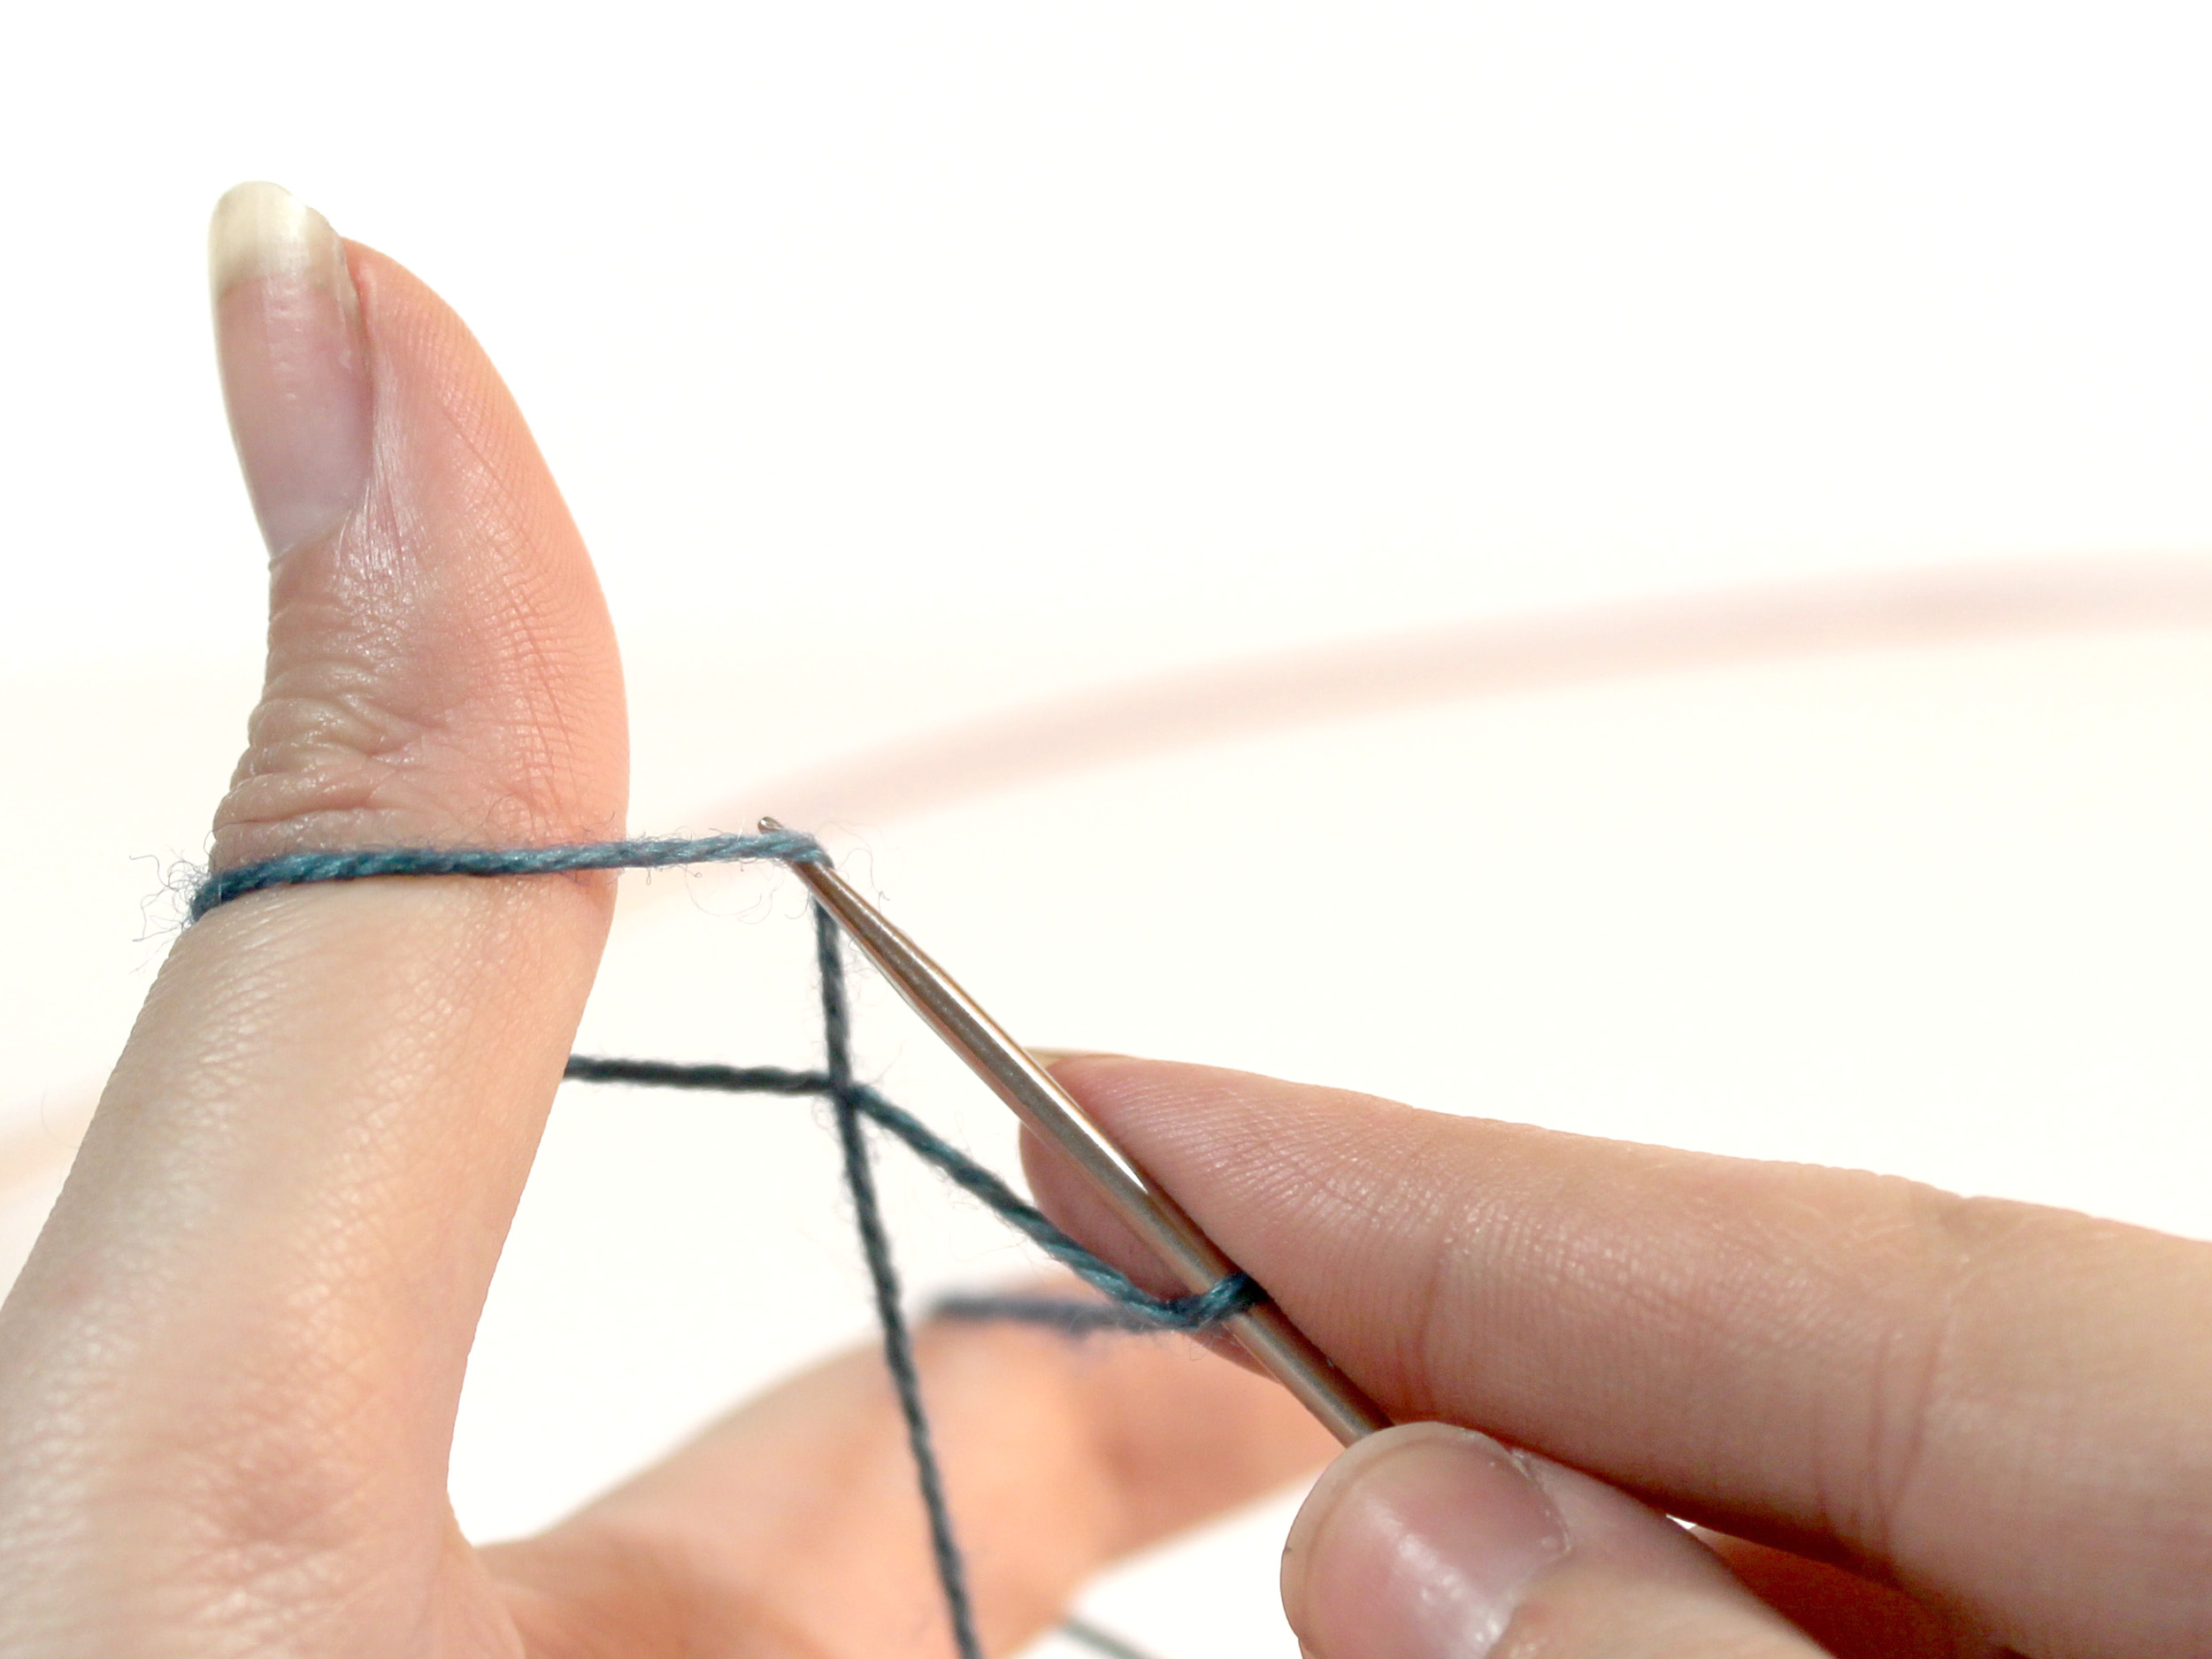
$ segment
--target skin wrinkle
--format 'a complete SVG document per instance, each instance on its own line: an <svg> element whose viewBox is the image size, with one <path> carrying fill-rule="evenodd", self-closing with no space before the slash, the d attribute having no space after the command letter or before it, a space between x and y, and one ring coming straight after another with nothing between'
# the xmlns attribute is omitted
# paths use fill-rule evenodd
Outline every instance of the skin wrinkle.
<svg viewBox="0 0 2212 1659"><path fill-rule="evenodd" d="M1660 1316L1655 1324L1654 1360L1665 1365L1677 1344L1700 1342L1711 1329L1763 1332L1758 1348L1799 1353L1810 1361L1832 1349L1837 1334L1854 1346L1858 1336L1846 1327L1832 1332L1816 1310L1837 1298L1818 1282L1828 1274L1822 1256L1796 1247L1797 1231L1781 1217L1742 1240L1731 1237L1730 1217L1745 1209L1724 1187L1691 1194L1685 1217L1704 1247L1701 1254L1678 1262L1625 1250L1609 1254L1607 1271L1576 1275L1588 1302L1617 1317L1625 1307ZM1786 1537L1797 1547L1830 1527L1847 1546L1826 1553L1863 1567L1886 1528L1863 1526L1864 1503L1839 1504L1832 1499L1832 1467L1842 1471L1841 1486L1863 1494L1869 1481L1851 1474L1852 1455L1875 1443L1872 1414L1855 1409L1858 1428L1839 1439L1822 1433L1816 1419L1793 1423L1789 1393L1777 1394L1775 1467L1802 1463L1809 1478L1798 1515L1779 1527L1755 1528L1762 1535ZM1656 1465L1640 1469L1632 1460L1620 1466L1635 1486L1661 1490L1682 1479L1677 1469ZM1700 1507L1723 1524L1742 1526L1725 1502ZM1717 1367L1722 1371L1757 1372L1758 1351L1747 1348L1740 1365ZM1816 1396L1810 1404L1856 1407L1859 1395ZM1870 1354L1867 1371L1874 1394L1886 1374ZM1671 1462L1689 1467L1703 1460L1686 1447ZM1745 1487L1733 1502L1758 1502L1755 1488ZM1599 1402L1605 1416L1617 1416L1617 1403ZM1809 1282L1820 1288L1810 1298L1801 1294ZM1808 1455L1794 1457L1790 1448L1801 1444ZM1793 1330L1803 1330L1806 1340L1792 1341Z"/></svg>
<svg viewBox="0 0 2212 1659"><path fill-rule="evenodd" d="M564 818L586 747L576 734L587 714L592 722L608 718L605 707L572 711L563 688L577 678L572 653L555 652L551 640L572 639L577 632L577 582L547 582L530 549L549 534L572 534L516 491L512 470L520 423L499 419L505 395L481 372L451 373L462 352L449 321L411 307L409 335L397 353L380 349L371 356L377 392L378 459L363 506L329 543L298 551L278 574L279 606L272 634L318 641L318 657L278 666L272 687L280 696L299 679L334 678L343 691L313 687L333 700L330 725L312 710L273 703L264 719L280 727L260 736L250 764L257 776L291 773L291 782L242 794L232 821L273 826L280 818L296 822L292 845L315 830L359 835L359 815L405 815L417 787L437 791L448 767L492 782L482 810L507 833L540 834L549 819ZM474 618L469 632L501 642L497 659L474 662L477 688L467 702L403 713L374 703L358 689L395 682L394 663L424 659L419 634L448 615ZM437 472L445 481L435 531L419 510L427 503L396 482L423 469L388 465L389 457L444 449L460 450L469 463ZM327 788L342 764L323 750L333 741L357 749L364 768L349 796L334 802L326 793L316 813L294 804ZM457 522L477 549L466 564L475 592L463 596L441 590L451 557L428 550L450 546ZM379 314L381 271L353 252L349 260L371 316ZM414 388L426 377L398 375L389 366L413 352L430 357L433 395L426 404ZM303 584L306 602L329 612L336 626L288 614L284 588ZM227 863L242 838L258 854L270 835L218 838ZM437 738L442 732L465 731L476 740L442 754ZM487 712L483 671L488 670L497 707ZM331 652L336 640L350 640L354 660ZM284 720L309 714L304 729L282 732ZM592 828L603 829L619 813L597 816ZM355 815L354 822L329 816L335 810Z"/></svg>
<svg viewBox="0 0 2212 1659"><path fill-rule="evenodd" d="M449 778L484 771L480 756L445 745L446 733L456 729L473 735L470 749L493 748L511 758L500 771L505 782L485 803L486 819L497 821L500 833L541 839L549 823L572 817L564 808L583 751L564 710L559 741L485 742L483 733L514 718L517 734L535 732L541 721L472 708L434 715L397 712L373 702L366 688L377 684L382 671L373 665L326 659L285 666L250 731L250 748L219 818L219 863L245 862L233 849L244 839L256 857L331 836L335 845L360 843L360 819L412 816L419 797L443 791ZM560 672L526 656L518 669L541 688ZM526 687L502 703L561 709L550 696L534 697Z"/></svg>
<svg viewBox="0 0 2212 1659"><path fill-rule="evenodd" d="M1855 1502L1848 1512L1830 1517L1839 1536L1854 1542L1861 1554L1855 1566L1896 1583L1893 1563L1911 1558L1904 1541L1917 1494L1930 1477L1935 1436L1931 1431L1955 1355L1962 1311L1973 1269L1972 1248L1961 1231L1960 1200L1926 1187L1901 1183L1907 1214L1906 1234L1920 1245L1908 1255L1932 1279L1909 1299L1892 1329L1878 1335L1868 1397L1872 1403ZM1916 1342L1910 1336L1912 1310L1920 1310L1923 1332Z"/></svg>
<svg viewBox="0 0 2212 1659"><path fill-rule="evenodd" d="M384 676L379 666L346 659L326 651L309 662L278 665L249 726L247 763L257 772L280 769L284 757L296 750L347 749L367 755L388 754L420 737L425 723L381 703L371 692Z"/></svg>
<svg viewBox="0 0 2212 1659"><path fill-rule="evenodd" d="M1453 1354L1464 1347L1469 1340L1457 1316L1447 1317L1471 1277L1486 1245L1485 1207L1478 1197L1469 1194L1451 1214L1434 1207L1422 1217L1421 1253L1426 1260L1409 1287L1404 1313L1412 1356L1395 1384L1411 1400L1416 1415L1434 1415L1439 1405L1427 1386L1427 1379L1447 1375ZM1387 1217L1379 1211L1370 1221L1373 1231L1390 1232Z"/></svg>
<svg viewBox="0 0 2212 1659"><path fill-rule="evenodd" d="M1951 1468L1925 1450L1889 1517L1887 1540L1901 1582L1962 1626L1993 1629L2031 1647L2039 1647L2032 1593L2008 1614L1984 1587L1989 1581L2040 1571L2032 1551L2024 1558L1994 1532L1979 1540L1979 1551L1998 1553L1960 1588L1950 1590L1910 1570L1916 1558L1942 1554L1944 1532L1962 1518L1944 1500L1946 1486L1963 1478L1981 1488L1993 1509L2007 1514L2047 1509L2025 1478L2027 1471L2063 1471L2075 1448L2069 1435L2055 1433L2031 1397L2016 1391L1984 1363L1978 1333L1992 1310L2012 1300L2010 1248L2019 1243L2019 1208L1985 1199L1955 1201L1941 1218L1956 1259L1946 1337L1952 1376L1939 1374L1921 1406L1927 1446L1947 1446ZM2093 1474L2087 1508L2093 1514L2101 1507L2106 1471ZM2000 1469L1986 1468L1992 1438L2011 1455Z"/></svg>
<svg viewBox="0 0 2212 1659"><path fill-rule="evenodd" d="M1621 1379L1664 1376L1679 1370L1680 1356L1697 1351L1705 1365L1724 1370L1726 1362L1715 1353L1706 1325L1711 1310L1740 1275L1733 1263L1704 1257L1678 1262L1642 1237L1586 1237L1571 1228L1532 1225L1531 1231L1551 1240L1548 1271L1522 1261L1491 1264L1502 1279L1527 1285L1511 1325L1517 1332L1541 1327L1558 1309L1576 1329L1563 1351L1590 1354L1590 1363L1561 1365L1558 1348L1541 1349L1493 1391L1517 1433L1573 1450L1575 1462L1601 1456L1615 1480L1653 1502L1687 1469L1712 1468L1717 1508L1742 1497L1719 1483L1725 1438L1716 1426L1691 1440L1681 1426L1702 1422L1712 1408L1696 1395L1693 1378L1663 1400L1632 1387L1624 1398ZM1542 1375L1560 1369L1589 1379L1562 1400L1560 1389L1546 1389ZM1755 1433L1763 1412L1724 1407L1723 1415L1740 1428ZM1674 1445L1660 1455L1655 1446L1655 1415L1675 1423ZM1623 1332L1642 1333L1633 1352L1608 1352L1606 1341L1624 1342ZM1521 1205L1530 1221L1558 1210Z"/></svg>
<svg viewBox="0 0 2212 1659"><path fill-rule="evenodd" d="M291 757L319 757L332 751L356 757L360 754L360 741L338 737L338 733L359 718L344 704L312 687L294 691L288 687L256 710L245 728L245 748L229 783L233 795L262 777L277 777L307 769ZM273 821L269 814L263 814L263 821Z"/></svg>
<svg viewBox="0 0 2212 1659"><path fill-rule="evenodd" d="M1587 1245L1575 1255L1578 1266L1602 1260L1604 1270L1578 1274L1580 1301L1636 1328L1648 1328L1654 1363L1669 1368L1684 1344L1709 1345L1709 1332L1759 1331L1758 1348L1812 1356L1826 1347L1816 1331L1821 1320L1807 1321L1807 1302L1816 1308L1830 1300L1817 1263L1797 1248L1791 1227L1753 1221L1749 1237L1735 1237L1728 1220L1743 1208L1724 1183L1683 1192L1683 1236L1697 1240L1693 1253L1647 1252L1625 1244L1594 1258ZM1781 1410L1764 1436L1778 1436L1775 1463L1782 1468L1798 1461L1786 1448L1800 1442L1811 1455L1802 1460L1810 1478L1793 1524L1813 1532L1831 1519L1824 1471L1831 1462L1816 1420L1793 1420L1787 1394L1774 1397ZM1658 1486L1680 1479L1675 1468L1663 1464L1639 1469L1632 1460L1625 1465L1632 1475ZM1704 1459L1695 1447L1683 1446L1668 1463L1693 1466ZM1727 1414L1719 1398L1689 1414L1693 1421ZM1755 1408L1748 1416L1734 1414L1740 1430L1770 1415ZM1722 1363L1717 1371L1756 1374L1757 1365ZM1599 1402L1603 1415L1618 1416L1618 1402ZM1863 1444L1863 1433L1848 1438L1853 1445ZM1756 1359L1748 1348L1740 1358Z"/></svg>
<svg viewBox="0 0 2212 1659"><path fill-rule="evenodd" d="M375 1587L375 1575L362 1571L377 1552L365 1545L336 1501L321 1513L330 1530L326 1537L307 1536L306 1517L295 1517L285 1527L226 1535L216 1502L194 1502L188 1494L184 1512L205 1515L209 1523L200 1532L173 1539L160 1580L173 1605L172 1618L223 1631L234 1640L250 1639L241 1652L268 1651L254 1632L305 1623L323 1624L336 1607L364 1600ZM219 1472L217 1479L225 1486L243 1486L247 1471Z"/></svg>
<svg viewBox="0 0 2212 1659"><path fill-rule="evenodd" d="M385 692L396 680L392 660L408 649L377 639L395 629L334 625L336 617L356 615L357 602L345 594L344 549L316 549L317 568L296 568L279 577L274 599L269 684L249 726L249 750L229 798L217 814L218 846L226 856L242 840L258 855L265 849L298 844L309 824L360 813L373 802L378 786L404 769L428 733L433 722L394 708ZM315 641L311 654L291 658L280 641L295 634ZM354 772L353 788L334 796L326 790L347 770Z"/></svg>
<svg viewBox="0 0 2212 1659"><path fill-rule="evenodd" d="M1704 1254L1675 1265L1675 1326L1682 1341L1696 1341L1701 1330L1738 1333L1737 1340L1716 1370L1758 1376L1762 1351L1789 1354L1798 1364L1814 1363L1839 1345L1854 1346L1852 1332L1832 1320L1827 1310L1849 1300L1837 1294L1836 1270L1821 1251L1808 1248L1800 1217L1821 1211L1814 1197L1769 1216L1734 1179L1724 1178L1698 1191L1690 1205ZM1800 1461L1793 1449L1803 1446L1809 1484L1791 1530L1816 1536L1834 1510L1825 1449L1839 1441L1826 1420L1839 1414L1845 1421L1839 1442L1856 1451L1866 1442L1865 1412L1856 1397L1816 1396L1801 1405L1780 1386L1770 1386L1740 1415L1759 1439L1774 1446L1766 1461L1779 1468ZM1717 1396L1694 1415L1718 1423L1727 1413L1724 1399ZM1753 1489L1737 1493L1735 1502L1756 1502Z"/></svg>
<svg viewBox="0 0 2212 1659"><path fill-rule="evenodd" d="M1924 1440L1924 1391L1933 1373L1921 1374L1939 1357L1924 1332L1928 1322L1915 1317L1919 1294L1899 1299L1883 1288L1882 1275L1850 1266L1870 1259L1896 1263L1895 1271L1910 1276L1920 1255L1912 1240L1928 1232L1924 1217L1916 1224L1924 1190L1883 1178L1853 1177L1856 1180L1884 1179L1895 1207L1837 1225L1833 1199L1812 1192L1777 1206L1777 1231L1796 1238L1845 1237L1850 1243L1824 1254L1816 1246L1799 1252L1807 1271L1820 1275L1823 1294L1805 1305L1803 1363L1818 1363L1822 1354L1860 1345L1846 1309L1891 1303L1893 1310L1865 1335L1864 1388L1814 1402L1817 1412L1804 1432L1825 1454L1809 1460L1812 1501L1818 1545L1799 1550L1888 1582L1886 1558L1901 1458L1895 1445L1901 1432L1912 1440L1908 1463Z"/></svg>
<svg viewBox="0 0 2212 1659"><path fill-rule="evenodd" d="M305 1526L295 1525L280 1534L208 1537L196 1550L170 1561L165 1578L181 1598L219 1610L216 1623L229 1627L244 1622L257 1607L280 1614L359 1594L359 1565L365 1552L357 1533L340 1530L355 1523L334 1504L328 1515L329 1536L321 1539L305 1536Z"/></svg>
<svg viewBox="0 0 2212 1659"><path fill-rule="evenodd" d="M250 818L234 805L227 821L232 825L279 826L290 819L325 818L372 803L379 786L388 780L404 749L420 738L417 731L381 742L372 736L358 710L346 709L339 699L300 695L286 698L266 717L257 749L250 752L239 786L257 785L258 795L277 795L280 790L300 797L298 802L274 799Z"/></svg>
<svg viewBox="0 0 2212 1659"><path fill-rule="evenodd" d="M378 661L396 680L418 676L427 681L466 674L467 662L418 667L411 626L434 595L423 590L437 569L441 528L423 513L410 489L387 481L395 472L380 466L360 506L340 531L322 572L330 590L326 596L329 643L376 644L383 648ZM280 607L272 611L272 641L282 639L284 626L302 627L280 609L285 582L305 583L319 572L314 569L295 572L289 561L274 578Z"/></svg>
<svg viewBox="0 0 2212 1659"><path fill-rule="evenodd" d="M187 1525L196 1525L213 1546L224 1542L240 1554L322 1554L359 1540L372 1518L358 1473L408 1415L373 1376L376 1345L355 1341L289 1349L256 1357L209 1406L192 1439L149 1448L162 1490ZM314 1405L305 1410L291 1403L305 1375L316 1384ZM326 1291L321 1313L350 1311Z"/></svg>

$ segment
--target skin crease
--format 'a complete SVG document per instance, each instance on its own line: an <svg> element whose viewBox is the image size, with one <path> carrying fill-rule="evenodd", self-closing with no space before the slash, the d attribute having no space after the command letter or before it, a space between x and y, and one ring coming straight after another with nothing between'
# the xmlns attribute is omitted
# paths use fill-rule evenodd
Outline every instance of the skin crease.
<svg viewBox="0 0 2212 1659"><path fill-rule="evenodd" d="M1093 1056L1063 1062L1056 1072L1102 1124L1393 1416L1472 1425L1750 1543L1724 1548L1782 1607L1801 1604L1840 1651L1912 1652L1913 1646L1854 1646L1855 1624L1928 1651L2169 1656L2212 1653L2212 1247L2065 1212L1951 1196L1892 1178L1685 1154L1427 1112L1356 1094L1196 1067ZM1035 1190L1061 1223L1119 1261L1142 1258L1046 1148L1025 1148ZM1607 1577L1601 1551L1579 1550L1562 1576Z"/></svg>
<svg viewBox="0 0 2212 1659"><path fill-rule="evenodd" d="M543 1538L475 1552L458 1534L443 1488L455 1408L477 1317L595 967L611 912L606 879L374 882L260 895L224 906L175 941L41 1240L0 1314L0 1652L16 1659L389 1655L547 1659L735 1654L938 1655L944 1626L909 1462L879 1357L860 1354L787 1386ZM621 832L627 746L614 637L583 547L507 393L458 319L398 265L359 247L345 250L373 408L369 465L350 510L275 558L267 690L213 841L224 865L307 846L591 839ZM922 1364L995 1651L1032 1636L1106 1559L1281 1483L1325 1455L1325 1440L1271 1386L1172 1342L1071 1345L1036 1334L966 1326L924 1331ZM299 307L235 285L218 297L223 326L268 319L266 357L291 349ZM320 519L267 476L256 494L274 541ZM286 386L347 396L342 375L304 373ZM255 396L250 361L234 365L234 398ZM349 474L334 463L312 470L324 496ZM240 426L250 469L265 409Z"/></svg>

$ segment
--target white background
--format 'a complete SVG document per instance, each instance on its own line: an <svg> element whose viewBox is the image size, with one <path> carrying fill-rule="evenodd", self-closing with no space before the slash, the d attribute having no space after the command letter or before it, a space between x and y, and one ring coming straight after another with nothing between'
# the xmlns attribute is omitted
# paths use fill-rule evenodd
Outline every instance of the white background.
<svg viewBox="0 0 2212 1659"><path fill-rule="evenodd" d="M213 388L201 271L204 214L230 182L273 177L432 280L472 322L514 385L596 551L632 667L641 829L727 827L810 768L861 777L826 822L889 904L1025 1038L1238 1063L1494 1115L1752 1154L1843 1161L2208 1233L2211 638L2199 603L2152 626L1768 661L1430 702L1065 768L910 809L864 786L912 737L1088 687L1405 630L1663 595L2040 558L2162 554L2179 584L2212 539L2212 237L2206 234L2212 44L2200 7L1878 6L486 6L51 8L12 23L0 72L0 150L15 238L1 278L6 602L0 610L11 944L0 968L0 1230L19 1255L174 919L162 871L196 852L256 683L262 564ZM825 1142L804 1107L565 1097L488 1317L455 1459L456 1501L480 1535L538 1524L866 1319ZM681 1057L800 1058L806 1001L795 901L750 876L641 887L626 913L585 1045ZM1288 1651L1269 1595L1275 1514L1101 1590L1097 1608L1168 1656ZM1006 1131L880 995L863 1024L896 1090L1004 1164ZM989 1223L902 1177L899 1221L919 1291L1010 1270Z"/></svg>

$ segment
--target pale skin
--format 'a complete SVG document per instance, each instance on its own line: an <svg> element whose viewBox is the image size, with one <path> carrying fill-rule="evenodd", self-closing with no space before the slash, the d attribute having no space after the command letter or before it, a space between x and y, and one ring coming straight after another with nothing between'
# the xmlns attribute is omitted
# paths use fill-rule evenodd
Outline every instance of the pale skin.
<svg viewBox="0 0 2212 1659"><path fill-rule="evenodd" d="M1340 1456L1302 1511L1284 1557L1285 1608L1316 1659L2018 1653L2172 1658L2212 1653L2212 1248L2048 1210L1956 1199L1893 1179L1584 1140L1244 1075L1109 1056L1061 1062L1062 1079L1402 1426ZM0 1317L0 1652L39 1659L395 1655L549 1659L947 1653L899 1424L874 1355L848 1355L793 1381L540 1538L474 1549L458 1534L443 1484L465 1356L607 931L606 880L386 880L256 895L218 910L176 941L52 1218ZM619 661L590 565L517 411L461 324L414 278L276 194L234 193L217 220L217 322L234 426L273 563L269 683L213 839L221 865L304 847L572 841L622 833L626 760ZM1029 1640L1106 1561L1317 1466L1332 1448L1270 1382L1167 1340L1088 1344L1006 1328L929 1328L922 1358L992 1651ZM1032 1179L1062 1223L1141 1274L1143 1253L1034 1147Z"/></svg>

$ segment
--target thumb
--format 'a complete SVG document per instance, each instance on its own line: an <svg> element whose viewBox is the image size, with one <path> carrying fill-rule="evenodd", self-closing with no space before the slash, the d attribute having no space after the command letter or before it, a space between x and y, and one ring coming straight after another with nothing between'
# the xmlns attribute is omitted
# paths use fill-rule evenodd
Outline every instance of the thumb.
<svg viewBox="0 0 2212 1659"><path fill-rule="evenodd" d="M1362 1440L1332 1464L1302 1509L1284 1551L1285 1608L1310 1659L1481 1659L1492 1652L1540 1653L1551 1659L1807 1659L1822 1652L1800 1632L1751 1596L1713 1555L1675 1524L1588 1477L1508 1449L1471 1430L1432 1423L1400 1426Z"/></svg>
<svg viewBox="0 0 2212 1659"><path fill-rule="evenodd" d="M0 1515L45 1517L0 1577L0 1648L14 1620L83 1616L167 1632L181 1607L280 1621L286 1650L313 1648L314 1596L267 1594L276 1582L327 1591L332 1653L425 1627L450 1548L443 1464L470 1337L605 937L611 889L603 879L413 880L278 890L226 904L179 940L153 988L58 1204L0 1320ZM272 186L242 186L219 207L211 244L219 359L239 453L273 559L268 681L213 840L218 868L306 848L584 840L619 833L627 766L619 672L611 627L587 557L516 408L466 329L422 284Z"/></svg>
<svg viewBox="0 0 2212 1659"><path fill-rule="evenodd" d="M343 245L320 216L272 185L243 185L223 198L211 234L211 277L224 393L246 479L272 557L271 621L266 683L236 780L218 816L213 862L218 869L308 847L359 847L461 837L480 843L586 839L618 833L626 793L626 744L618 657L594 571L558 493L496 373L457 319L408 273L368 250Z"/></svg>

